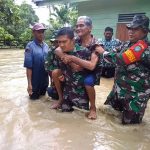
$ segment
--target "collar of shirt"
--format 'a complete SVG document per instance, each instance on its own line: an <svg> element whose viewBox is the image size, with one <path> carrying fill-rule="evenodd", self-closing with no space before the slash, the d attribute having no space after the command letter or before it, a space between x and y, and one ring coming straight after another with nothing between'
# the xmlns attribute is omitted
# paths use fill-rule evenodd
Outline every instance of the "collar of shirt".
<svg viewBox="0 0 150 150"><path fill-rule="evenodd" d="M95 37L91 34L92 39L90 43L87 45L86 46L87 48L92 46L96 44L94 43L97 43L97 41ZM76 40L76 44L77 42L81 47L82 43L81 38L78 37Z"/></svg>
<svg viewBox="0 0 150 150"><path fill-rule="evenodd" d="M68 52L66 52L64 53L70 54L77 53L75 52L80 51L82 46L81 46L77 43L76 42L74 49Z"/></svg>
<svg viewBox="0 0 150 150"><path fill-rule="evenodd" d="M150 43L148 41L148 37L147 36L141 39L142 40L146 42L146 43ZM128 41L129 45L131 46L139 41L140 39L139 40L133 43L130 41Z"/></svg>
<svg viewBox="0 0 150 150"><path fill-rule="evenodd" d="M43 47L44 43L42 42L43 43L39 43L36 39L32 40L36 43L35 44L41 47Z"/></svg>
<svg viewBox="0 0 150 150"><path fill-rule="evenodd" d="M118 40L112 37L111 40L108 40L104 39L105 42L110 42L110 43L116 40Z"/></svg>

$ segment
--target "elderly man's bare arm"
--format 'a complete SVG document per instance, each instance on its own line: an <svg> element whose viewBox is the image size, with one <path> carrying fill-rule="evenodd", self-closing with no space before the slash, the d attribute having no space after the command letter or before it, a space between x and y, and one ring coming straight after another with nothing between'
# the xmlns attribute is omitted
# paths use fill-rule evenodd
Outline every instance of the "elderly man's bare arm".
<svg viewBox="0 0 150 150"><path fill-rule="evenodd" d="M72 62L73 62L84 68L88 69L89 70L94 70L98 61L99 58L98 57L95 53L92 53L91 56L91 60L84 60L74 56L69 56Z"/></svg>
<svg viewBox="0 0 150 150"><path fill-rule="evenodd" d="M55 49L55 53L57 57L58 56L60 59L65 56L65 55L60 47L59 47Z"/></svg>
<svg viewBox="0 0 150 150"><path fill-rule="evenodd" d="M65 64L69 64L74 71L77 72L83 70L83 68L76 64L70 61L72 60L68 59L67 60L67 56L70 56L64 53L63 52L61 48L59 46L55 51L56 56L58 56Z"/></svg>

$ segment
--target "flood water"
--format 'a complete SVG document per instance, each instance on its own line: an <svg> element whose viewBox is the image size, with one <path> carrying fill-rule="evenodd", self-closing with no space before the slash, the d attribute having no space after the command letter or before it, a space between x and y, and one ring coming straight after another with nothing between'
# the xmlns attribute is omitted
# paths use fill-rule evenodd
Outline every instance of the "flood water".
<svg viewBox="0 0 150 150"><path fill-rule="evenodd" d="M50 99L46 96L37 101L30 101L26 90L27 86L27 82L25 74L25 70L23 67L23 58L24 50L0 50L0 150L150 150L150 104L148 104L144 118L143 123L139 125L125 126L121 125L120 120L120 115L116 112L109 111L102 105L105 100L112 87L113 79L101 79L101 86L97 86L96 89L97 94L96 99L97 106L98 110L98 116L97 120L93 121L88 119L83 116L86 115L82 112L77 110L71 113L62 113L58 111L49 109L51 103Z"/></svg>

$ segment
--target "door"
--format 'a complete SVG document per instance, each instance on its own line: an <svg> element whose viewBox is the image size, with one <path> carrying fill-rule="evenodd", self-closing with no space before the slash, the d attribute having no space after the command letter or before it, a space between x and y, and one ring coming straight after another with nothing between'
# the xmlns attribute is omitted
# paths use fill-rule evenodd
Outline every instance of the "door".
<svg viewBox="0 0 150 150"><path fill-rule="evenodd" d="M122 41L127 41L128 39L128 31L126 27L126 23L117 23L116 34L116 38Z"/></svg>

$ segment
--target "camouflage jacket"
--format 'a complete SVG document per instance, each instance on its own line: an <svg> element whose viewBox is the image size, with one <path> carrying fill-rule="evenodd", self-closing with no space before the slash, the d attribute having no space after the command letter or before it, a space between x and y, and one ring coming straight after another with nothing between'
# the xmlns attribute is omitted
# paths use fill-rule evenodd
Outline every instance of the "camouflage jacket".
<svg viewBox="0 0 150 150"><path fill-rule="evenodd" d="M72 70L71 66L67 64L67 65L65 64L56 56L55 62L56 61L58 62L54 64L58 64L56 65L58 66L54 65L58 68L56 69L61 69L61 71L62 71L65 78L66 78L66 82L74 82L74 84L80 81L81 82L83 82L84 78L84 77L87 73L88 72L84 69L83 71L75 72ZM90 60L90 56L91 54L88 49L85 48L76 44L74 49L73 51L66 53L69 55L73 55L79 58L86 60Z"/></svg>
<svg viewBox="0 0 150 150"><path fill-rule="evenodd" d="M54 53L55 49L53 48L51 49L49 49L48 55L45 62L45 68L48 72L58 68L58 60L56 59L56 55ZM96 82L95 84L99 85L100 78L102 69L102 59L99 59L99 63L98 61L96 68L92 71L87 70L85 71L89 73L87 74L91 74L92 72L93 76L94 74L96 78ZM89 52L88 53L92 54L92 53L94 50L94 46L98 44L100 44L98 40L97 39L93 37L91 43L85 47L87 48ZM81 41L80 39L76 39L76 43L80 46L82 47L81 45Z"/></svg>
<svg viewBox="0 0 150 150"><path fill-rule="evenodd" d="M55 52L54 54L55 48L53 47L49 49L47 57L45 63L45 70L48 72L53 71L51 70L57 69L58 63L57 65L58 61L56 59Z"/></svg>
<svg viewBox="0 0 150 150"><path fill-rule="evenodd" d="M135 110L133 111L138 111L139 109L140 108L136 106L137 101L141 106L143 105L147 102L150 97L150 47L146 48L142 53L140 57L140 60L136 61L133 63L126 65L128 64L125 64L121 56L122 56L122 54L128 50L133 44L129 42L126 42L120 46L120 51L115 52L111 52L105 53L103 55L105 61L116 65L116 71L114 85L111 94L117 94L119 99L127 99L131 100L130 105L131 109ZM146 42L147 44L147 40L143 40Z"/></svg>
<svg viewBox="0 0 150 150"><path fill-rule="evenodd" d="M64 102L69 101L71 101L73 104L74 105L81 108L88 109L88 98L86 90L84 85L84 81L86 74L87 76L87 72L88 71L84 70L78 72L74 72L71 66L68 63L67 65L63 63L60 59L61 58L56 57L58 63L57 64L57 68L61 70L64 76L65 80L63 86L63 96ZM70 52L66 53L69 55L73 55L79 58L86 60L90 60L91 52L90 54L89 50L76 44L74 50ZM64 106L67 107L69 106Z"/></svg>

